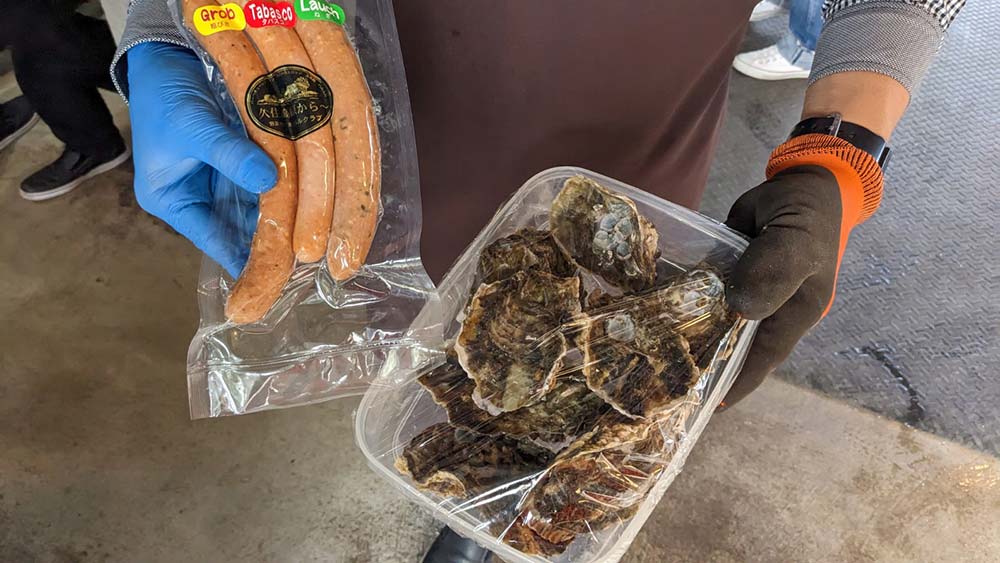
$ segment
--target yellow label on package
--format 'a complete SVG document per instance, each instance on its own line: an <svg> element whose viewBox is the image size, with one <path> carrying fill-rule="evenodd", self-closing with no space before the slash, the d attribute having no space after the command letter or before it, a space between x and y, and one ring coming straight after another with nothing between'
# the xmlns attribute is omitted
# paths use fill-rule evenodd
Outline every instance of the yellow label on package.
<svg viewBox="0 0 1000 563"><path fill-rule="evenodd" d="M246 21L243 10L238 4L230 3L222 5L200 7L194 12L193 22L197 30L201 35L206 36L222 31L242 31L246 26Z"/></svg>

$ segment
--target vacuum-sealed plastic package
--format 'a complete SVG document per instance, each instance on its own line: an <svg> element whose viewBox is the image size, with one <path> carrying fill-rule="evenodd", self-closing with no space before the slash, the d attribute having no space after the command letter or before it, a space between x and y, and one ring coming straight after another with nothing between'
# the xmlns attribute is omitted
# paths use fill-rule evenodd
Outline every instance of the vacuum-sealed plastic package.
<svg viewBox="0 0 1000 563"><path fill-rule="evenodd" d="M510 561L593 562L619 560L682 466L687 455L737 375L758 325L731 312L725 303L726 279L748 242L718 222L611 179L577 168L557 168L540 173L516 192L452 268L439 288L441 302L424 308L413 326L441 332L443 344L437 361L405 369L387 365L363 399L356 417L356 439L372 467L407 497L432 510L444 523Z"/></svg>
<svg viewBox="0 0 1000 563"><path fill-rule="evenodd" d="M189 396L192 418L232 415L306 404L363 392L384 364L400 367L425 364L438 335L411 330L412 320L436 294L419 258L420 215L419 186L410 105L390 0L356 2L243 0L170 0L172 15L201 59L229 125L240 127L272 158L279 172L276 186L258 197L237 188L219 173L212 176L213 213L226 230L222 237L237 248L249 250L246 264L236 281L206 257L199 280L200 327L191 344L188 357Z"/></svg>

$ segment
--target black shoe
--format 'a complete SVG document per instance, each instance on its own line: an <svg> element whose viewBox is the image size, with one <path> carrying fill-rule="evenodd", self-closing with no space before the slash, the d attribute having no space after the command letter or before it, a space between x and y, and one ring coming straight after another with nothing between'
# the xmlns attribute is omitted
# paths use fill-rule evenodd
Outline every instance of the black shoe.
<svg viewBox="0 0 1000 563"><path fill-rule="evenodd" d="M490 560L491 553L473 541L460 536L449 528L444 528L440 533L424 557L423 563L485 563Z"/></svg>
<svg viewBox="0 0 1000 563"><path fill-rule="evenodd" d="M88 156L67 148L56 161L28 177L21 185L20 194L23 198L33 201L40 201L56 197L69 192L86 180L111 170L126 161L131 155L129 148L123 144L102 156Z"/></svg>
<svg viewBox="0 0 1000 563"><path fill-rule="evenodd" d="M26 133L39 121L39 117L25 96L19 96L0 105L0 150L4 149Z"/></svg>

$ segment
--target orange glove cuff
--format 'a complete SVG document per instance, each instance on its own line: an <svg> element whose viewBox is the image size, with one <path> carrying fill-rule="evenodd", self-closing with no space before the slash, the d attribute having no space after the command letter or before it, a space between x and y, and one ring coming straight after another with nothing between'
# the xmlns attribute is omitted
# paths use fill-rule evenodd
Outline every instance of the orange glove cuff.
<svg viewBox="0 0 1000 563"><path fill-rule="evenodd" d="M842 198L844 218L849 230L869 218L876 210L881 202L883 191L883 177L881 168L871 155L840 138L822 134L807 134L788 140L773 151L766 169L767 179L791 167L809 165L823 167L833 173L839 185Z"/></svg>

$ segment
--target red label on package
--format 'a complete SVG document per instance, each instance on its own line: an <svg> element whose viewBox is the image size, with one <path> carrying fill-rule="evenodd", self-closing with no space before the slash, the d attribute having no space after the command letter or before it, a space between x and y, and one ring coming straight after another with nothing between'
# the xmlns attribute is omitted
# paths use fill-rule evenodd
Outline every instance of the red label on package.
<svg viewBox="0 0 1000 563"><path fill-rule="evenodd" d="M267 0L250 0L244 7L245 16L248 26L256 28L274 26L294 27L296 21L296 13L293 5L289 2L271 2Z"/></svg>

